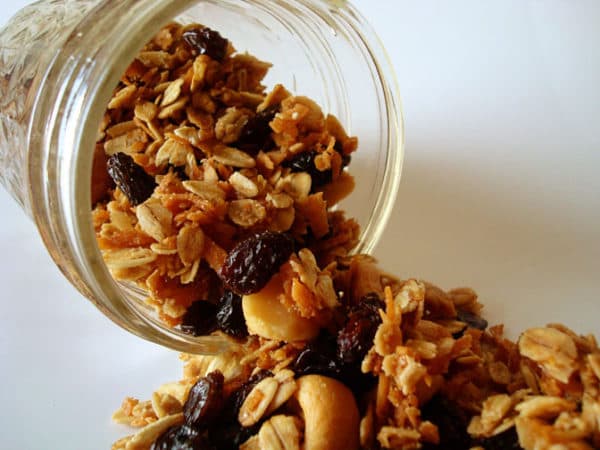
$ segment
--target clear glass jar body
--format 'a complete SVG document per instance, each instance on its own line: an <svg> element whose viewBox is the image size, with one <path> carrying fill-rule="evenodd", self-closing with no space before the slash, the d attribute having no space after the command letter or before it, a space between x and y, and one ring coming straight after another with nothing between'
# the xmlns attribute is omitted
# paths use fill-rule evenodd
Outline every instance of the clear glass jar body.
<svg viewBox="0 0 600 450"><path fill-rule="evenodd" d="M282 83L295 93L311 97L327 112L336 115L350 133L359 137L360 145L350 168L356 179L356 190L340 207L359 222L362 232L356 252L371 252L381 235L394 203L399 182L403 152L403 128L395 77L386 55L374 33L354 8L343 0L43 0L20 11L0 33L0 180L36 223L48 251L67 278L107 316L127 330L153 342L187 352L209 353L220 351L222 341L211 338L193 338L166 327L157 321L135 292L115 282L107 271L96 244L91 221L90 188L92 156L98 125L113 89L122 73L139 49L162 26L172 20L205 23L231 39L239 52L247 51L274 64L266 84Z"/></svg>

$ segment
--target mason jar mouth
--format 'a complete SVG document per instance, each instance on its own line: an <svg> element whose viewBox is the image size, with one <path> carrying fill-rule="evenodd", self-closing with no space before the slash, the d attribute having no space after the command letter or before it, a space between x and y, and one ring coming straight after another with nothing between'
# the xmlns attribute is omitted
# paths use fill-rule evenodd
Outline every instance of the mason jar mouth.
<svg viewBox="0 0 600 450"><path fill-rule="evenodd" d="M143 301L143 293L133 287L116 282L108 271L96 242L92 221L91 189L92 157L100 122L119 78L144 44L164 25L173 20L201 22L220 31L236 44L248 45L248 51L274 64L274 82L282 82L295 92L314 98L326 112L336 115L351 134L356 134L365 146L376 149L370 154L357 158L360 174L371 183L355 202L362 205L356 210L363 215L360 242L354 252L371 253L386 224L396 198L403 156L403 125L395 76L387 56L375 34L357 11L345 1L283 0L126 0L120 2L104 1L91 11L75 29L54 58L40 89L30 130L30 145L47 149L39 154L31 154L29 161L30 179L43 179L42 184L31 186L30 199L39 198L42 202L32 202L33 213L52 256L72 282L110 318L124 328L150 341L187 353L216 353L226 349L227 341L217 337L194 338L162 324ZM363 79L353 78L352 70L359 70ZM347 67L354 60L356 67Z"/></svg>

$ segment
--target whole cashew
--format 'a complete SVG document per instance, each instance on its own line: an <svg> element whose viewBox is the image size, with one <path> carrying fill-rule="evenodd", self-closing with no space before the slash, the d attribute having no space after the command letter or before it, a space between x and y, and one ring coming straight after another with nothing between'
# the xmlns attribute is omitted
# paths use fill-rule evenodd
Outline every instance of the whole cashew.
<svg viewBox="0 0 600 450"><path fill-rule="evenodd" d="M319 333L319 325L312 321L302 317L298 314L287 309L278 299L279 295L284 295L281 277L277 274L271 280L260 292L244 296L242 303L244 316L249 332L268 339L290 342L314 339Z"/></svg>
<svg viewBox="0 0 600 450"><path fill-rule="evenodd" d="M295 396L304 417L305 425L304 450L359 450L359 427L360 417L354 396L348 388L337 380L319 375L306 375L297 380L298 387Z"/></svg>

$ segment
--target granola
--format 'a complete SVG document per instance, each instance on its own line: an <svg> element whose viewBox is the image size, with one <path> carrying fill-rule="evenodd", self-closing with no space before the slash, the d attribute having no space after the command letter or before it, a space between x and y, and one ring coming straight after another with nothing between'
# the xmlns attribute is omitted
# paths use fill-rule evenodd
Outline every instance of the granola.
<svg viewBox="0 0 600 450"><path fill-rule="evenodd" d="M95 174L94 187L107 183L102 196L94 199L94 224L106 264L117 279L135 283L148 291L150 303L167 324L195 334L226 333L233 337L226 353L211 356L183 354L183 379L159 387L146 402L127 397L112 418L139 431L114 443L113 449L369 450L374 449L591 449L600 447L600 351L594 336L579 336L561 324L528 329L514 342L504 338L502 325L488 327L477 294L469 287L446 291L424 280L396 278L380 269L372 257L348 254L358 236L358 225L330 207L350 192L354 184L345 167L357 145L333 116L325 116L314 102L277 86L268 93L260 83L270 66L249 55L236 53L232 45L213 30L197 25L170 24L158 33L127 70L108 107L95 154L100 161L108 160L113 187L104 173Z"/></svg>
<svg viewBox="0 0 600 450"><path fill-rule="evenodd" d="M147 302L168 326L178 327L194 302L205 301L221 306L220 298L228 288L217 276L226 256L236 244L253 235L267 231L287 234L314 259L323 263L345 254L357 243L358 229L356 222L331 209L353 188L352 176L344 169L357 146L357 140L347 135L335 117L325 115L317 104L305 97L295 96L278 84L269 93L261 83L271 65L248 54L237 53L231 43L212 30L197 24L185 25L173 23L163 28L142 50L123 75L108 106L99 130L93 176L93 215L98 244L113 276L123 282L134 283L148 294ZM330 291L328 281L321 279L320 284Z"/></svg>

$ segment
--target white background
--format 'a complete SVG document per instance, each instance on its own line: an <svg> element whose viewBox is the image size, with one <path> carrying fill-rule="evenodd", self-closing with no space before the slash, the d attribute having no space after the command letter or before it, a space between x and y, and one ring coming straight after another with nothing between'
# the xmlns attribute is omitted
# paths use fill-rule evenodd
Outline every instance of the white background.
<svg viewBox="0 0 600 450"><path fill-rule="evenodd" d="M506 322L513 337L524 327L562 320L581 332L597 332L600 297L600 56L600 1L440 1L356 0L356 4L379 32L397 69L405 113L407 154L402 184L394 215L376 255L391 272L431 279L446 288L467 284L478 289L492 323ZM147 398L154 386L179 378L180 366L174 353L139 340L112 325L68 284L51 262L35 229L5 192L0 190L0 449L104 449L128 431L110 422L109 416L127 393ZM4 23L27 0L1 0L0 23Z"/></svg>

